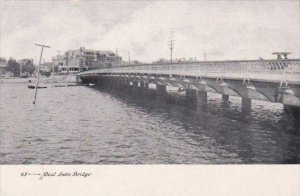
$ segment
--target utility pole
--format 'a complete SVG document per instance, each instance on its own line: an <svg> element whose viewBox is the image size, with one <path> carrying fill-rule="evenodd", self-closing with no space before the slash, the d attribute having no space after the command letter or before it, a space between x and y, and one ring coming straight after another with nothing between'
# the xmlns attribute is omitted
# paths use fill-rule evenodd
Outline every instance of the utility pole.
<svg viewBox="0 0 300 196"><path fill-rule="evenodd" d="M37 80L35 88L35 94L33 104L35 104L37 95L37 90L39 83L39 75L41 62L42 58L43 50L44 46L46 48L50 48L50 46L48 46L41 44L35 44L36 46L40 46L41 48L40 58L38 67Z"/></svg>
<svg viewBox="0 0 300 196"><path fill-rule="evenodd" d="M128 63L130 66L130 52L128 52Z"/></svg>
<svg viewBox="0 0 300 196"><path fill-rule="evenodd" d="M173 52L174 46L174 41L175 43L174 36L174 31L171 31L170 34L169 42L170 56L170 62L172 63Z"/></svg>

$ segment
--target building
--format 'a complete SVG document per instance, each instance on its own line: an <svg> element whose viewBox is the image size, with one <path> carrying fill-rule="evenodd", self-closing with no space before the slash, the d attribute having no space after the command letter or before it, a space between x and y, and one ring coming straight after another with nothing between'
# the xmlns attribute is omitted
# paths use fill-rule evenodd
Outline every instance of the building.
<svg viewBox="0 0 300 196"><path fill-rule="evenodd" d="M92 69L96 69L108 67L118 66L122 65L122 58L117 54L109 50L100 50L86 49L83 47L79 48L81 49L70 50L66 51L64 55L57 55L53 60L54 65L59 67L59 72L64 73L75 73L80 71L84 71Z"/></svg>
<svg viewBox="0 0 300 196"><path fill-rule="evenodd" d="M54 67L53 68L54 63L52 62L43 62L40 67L40 71L43 75L43 73L47 73L48 71L48 73L52 72L52 71Z"/></svg>

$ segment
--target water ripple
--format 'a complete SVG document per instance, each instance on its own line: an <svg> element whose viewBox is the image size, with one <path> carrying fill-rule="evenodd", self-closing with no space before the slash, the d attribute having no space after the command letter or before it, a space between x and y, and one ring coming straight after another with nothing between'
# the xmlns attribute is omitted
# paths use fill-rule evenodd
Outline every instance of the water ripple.
<svg viewBox="0 0 300 196"><path fill-rule="evenodd" d="M273 163L300 163L300 132L297 126L298 120L294 121L288 116L284 112L281 104L253 101L253 109L251 115L245 118L241 115L240 98L230 97L230 104L223 104L220 95L209 93L208 106L207 112L187 108L181 105L183 97L179 95L179 105L167 103L156 103L154 95L143 97L137 95L96 89L84 87L60 88L51 88L39 91L37 105L32 105L33 91L28 89L25 84L13 84L1 83L1 91L6 93L1 94L0 101L0 164L148 164L210 164Z"/></svg>

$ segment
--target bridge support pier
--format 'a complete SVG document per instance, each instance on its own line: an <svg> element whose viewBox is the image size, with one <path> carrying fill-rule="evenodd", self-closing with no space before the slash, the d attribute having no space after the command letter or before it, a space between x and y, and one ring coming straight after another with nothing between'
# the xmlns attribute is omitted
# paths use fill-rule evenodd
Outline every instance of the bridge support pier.
<svg viewBox="0 0 300 196"><path fill-rule="evenodd" d="M159 101L164 101L166 97L167 92L166 89L166 85L161 85L157 84L156 87L156 100Z"/></svg>
<svg viewBox="0 0 300 196"><path fill-rule="evenodd" d="M222 94L222 98L223 102L228 102L229 100L229 95Z"/></svg>
<svg viewBox="0 0 300 196"><path fill-rule="evenodd" d="M132 84L131 88L132 86L132 90L135 94L138 90L139 86L138 87L138 82L137 81L133 81Z"/></svg>
<svg viewBox="0 0 300 196"><path fill-rule="evenodd" d="M145 86L144 82L140 82L138 90L139 94L144 94L145 90Z"/></svg>
<svg viewBox="0 0 300 196"><path fill-rule="evenodd" d="M251 99L249 98L242 97L242 113L245 114L250 114L251 112Z"/></svg>
<svg viewBox="0 0 300 196"><path fill-rule="evenodd" d="M297 107L288 105L284 105L284 111L285 121L284 121L287 128L290 129L294 129L299 132L300 130L300 120L299 122L300 116L300 107Z"/></svg>
<svg viewBox="0 0 300 196"><path fill-rule="evenodd" d="M111 89L115 89L115 87L116 85L112 79L108 79L108 88Z"/></svg>
<svg viewBox="0 0 300 196"><path fill-rule="evenodd" d="M186 98L187 104L190 108L191 107L202 110L206 110L207 108L207 92L205 92L197 90L191 89L187 89L186 92Z"/></svg>
<svg viewBox="0 0 300 196"><path fill-rule="evenodd" d="M206 110L207 108L207 92L197 91L196 90L197 94L196 92L197 98L197 109L199 109Z"/></svg>
<svg viewBox="0 0 300 196"><path fill-rule="evenodd" d="M130 86L130 82L126 80L125 79L124 84L125 88L128 88Z"/></svg>
<svg viewBox="0 0 300 196"><path fill-rule="evenodd" d="M122 80L117 79L115 82L116 84L116 88L115 86L116 90L118 90L119 91L122 87Z"/></svg>
<svg viewBox="0 0 300 196"><path fill-rule="evenodd" d="M132 86L137 87L138 87L138 82L137 81L133 81L132 84Z"/></svg>
<svg viewBox="0 0 300 196"><path fill-rule="evenodd" d="M284 109L285 113L294 117L296 118L294 119L299 119L300 117L300 107L298 107L287 105L282 106L284 107Z"/></svg>
<svg viewBox="0 0 300 196"><path fill-rule="evenodd" d="M144 88L147 89L149 88L149 83L145 82L144 83Z"/></svg>
<svg viewBox="0 0 300 196"><path fill-rule="evenodd" d="M186 89L186 103L188 107L196 107L197 105L197 94L196 90L192 89Z"/></svg>
<svg viewBox="0 0 300 196"><path fill-rule="evenodd" d="M144 82L140 82L140 88L144 88Z"/></svg>
<svg viewBox="0 0 300 196"><path fill-rule="evenodd" d="M145 90L149 88L149 83L144 82L140 82L140 85L141 89Z"/></svg>
<svg viewBox="0 0 300 196"><path fill-rule="evenodd" d="M128 86L125 80L121 80L121 90L120 88L121 91L125 90Z"/></svg>
<svg viewBox="0 0 300 196"><path fill-rule="evenodd" d="M146 95L147 95L149 87L149 84L145 82L141 82L140 85L141 90L140 88L140 90L141 94Z"/></svg>
<svg viewBox="0 0 300 196"><path fill-rule="evenodd" d="M300 112L300 107L298 107L290 105L285 105L284 103L283 107L285 111L292 111L298 113L296 112Z"/></svg>
<svg viewBox="0 0 300 196"><path fill-rule="evenodd" d="M97 78L95 84L98 88L102 85L102 82L100 78Z"/></svg>

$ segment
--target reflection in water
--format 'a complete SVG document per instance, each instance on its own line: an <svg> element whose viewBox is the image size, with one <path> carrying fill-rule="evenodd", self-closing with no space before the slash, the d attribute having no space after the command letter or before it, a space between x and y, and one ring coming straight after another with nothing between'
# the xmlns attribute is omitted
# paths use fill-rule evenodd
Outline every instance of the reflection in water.
<svg viewBox="0 0 300 196"><path fill-rule="evenodd" d="M299 120L284 112L281 104L256 101L252 102L252 114L245 117L241 113L240 98L231 97L229 103L222 103L221 95L209 94L207 111L197 110L184 106L185 101L183 96L169 97L167 102L156 102L154 91L142 91L134 93L132 89L126 89L117 92L111 90L82 87L52 88L39 91L37 106L32 105L32 99L33 91L28 90L24 84L1 84L1 92L6 92L0 99L0 164L31 164L35 163L58 164L175 164L182 163L186 164L251 163L300 163L300 141Z"/></svg>
<svg viewBox="0 0 300 196"><path fill-rule="evenodd" d="M142 109L146 109L147 113L156 112L164 115L165 118L173 121L182 123L182 127L187 132L194 133L190 136L197 142L201 142L201 138L199 134L203 134L211 139L217 141L218 147L227 151L236 153L243 163L275 163L299 163L299 137L300 134L298 125L299 119L293 114L284 112L279 105L273 110L274 104L265 102L254 101L254 110L251 115L246 115L242 113L240 107L236 106L240 102L239 98L234 98L239 102L222 102L214 96L208 107L212 111L206 112L180 106L168 103L173 102L180 103L173 100L154 104L154 97L144 96L141 99L141 94L134 94L122 93L114 91L108 92L123 100L128 104L132 104ZM181 102L181 106L185 103Z"/></svg>

